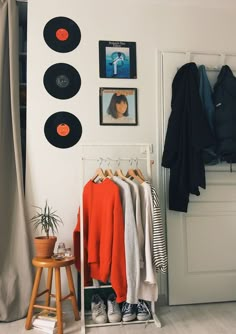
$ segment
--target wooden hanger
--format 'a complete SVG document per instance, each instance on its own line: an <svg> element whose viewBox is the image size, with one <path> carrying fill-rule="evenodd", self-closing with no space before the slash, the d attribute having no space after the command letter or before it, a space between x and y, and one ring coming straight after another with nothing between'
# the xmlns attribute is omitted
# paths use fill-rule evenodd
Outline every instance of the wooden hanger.
<svg viewBox="0 0 236 334"><path fill-rule="evenodd" d="M108 177L113 178L114 175L111 169L110 168L110 163L111 159L109 158L107 158L106 161L107 163L107 167L105 171L105 176Z"/></svg>
<svg viewBox="0 0 236 334"><path fill-rule="evenodd" d="M100 181L103 181L106 177L102 169L103 168L98 167L100 168L97 168L95 174L91 179L94 183L98 177Z"/></svg>
<svg viewBox="0 0 236 334"><path fill-rule="evenodd" d="M144 181L140 176L136 174L134 169L129 169L127 173L127 177L131 177L129 178L137 180L141 185Z"/></svg>
<svg viewBox="0 0 236 334"><path fill-rule="evenodd" d="M109 169L106 169L104 173L106 177L111 177L111 179L114 175L111 169L107 168Z"/></svg>
<svg viewBox="0 0 236 334"><path fill-rule="evenodd" d="M97 168L95 174L91 179L93 182L96 182L96 180L99 181L103 181L106 177L104 173L102 168L101 167L102 161L103 163L103 158L101 158L98 160L99 164L99 168Z"/></svg>
<svg viewBox="0 0 236 334"><path fill-rule="evenodd" d="M141 173L141 169L138 168L138 158L134 158L136 159L133 159L136 164L136 168L134 170L135 174L139 176L144 182L145 180L145 178L142 172Z"/></svg>
<svg viewBox="0 0 236 334"><path fill-rule="evenodd" d="M143 179L144 182L146 180L144 176L139 168L136 168L135 171L136 175L137 175L142 179Z"/></svg>
<svg viewBox="0 0 236 334"><path fill-rule="evenodd" d="M126 178L126 176L125 176L120 168L118 168L115 172L115 176L119 176L121 179L125 180Z"/></svg>

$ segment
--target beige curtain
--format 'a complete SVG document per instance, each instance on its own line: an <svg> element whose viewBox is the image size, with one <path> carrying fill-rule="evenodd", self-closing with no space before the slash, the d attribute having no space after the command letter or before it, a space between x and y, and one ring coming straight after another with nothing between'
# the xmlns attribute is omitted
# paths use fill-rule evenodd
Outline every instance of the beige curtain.
<svg viewBox="0 0 236 334"><path fill-rule="evenodd" d="M28 236L28 225L25 218L23 187L20 129L19 100L19 71L18 40L19 34L18 11L16 0L0 0L0 321L12 321L23 317L26 315L32 288L32 280L33 274L31 262L31 248L30 239Z"/></svg>

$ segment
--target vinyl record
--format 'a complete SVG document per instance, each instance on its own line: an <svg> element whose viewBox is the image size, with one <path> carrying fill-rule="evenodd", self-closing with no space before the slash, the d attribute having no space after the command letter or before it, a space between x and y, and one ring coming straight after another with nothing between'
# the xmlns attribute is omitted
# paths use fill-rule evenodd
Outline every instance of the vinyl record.
<svg viewBox="0 0 236 334"><path fill-rule="evenodd" d="M44 132L47 139L53 146L60 148L68 148L73 146L80 140L82 133L82 127L80 122L78 118L72 114L64 111L60 111L51 115L47 120L44 127Z"/></svg>
<svg viewBox="0 0 236 334"><path fill-rule="evenodd" d="M56 63L48 68L45 73L43 79L44 85L48 93L54 97L60 99L68 99L72 97L79 91L81 84L81 79L79 74L76 69L72 66L68 64L64 63Z"/></svg>
<svg viewBox="0 0 236 334"><path fill-rule="evenodd" d="M45 25L43 33L44 39L48 46L55 51L63 53L69 52L75 49L79 45L81 38L81 33L79 28L77 24L72 20L66 17L56 17L48 21L46 25Z"/></svg>

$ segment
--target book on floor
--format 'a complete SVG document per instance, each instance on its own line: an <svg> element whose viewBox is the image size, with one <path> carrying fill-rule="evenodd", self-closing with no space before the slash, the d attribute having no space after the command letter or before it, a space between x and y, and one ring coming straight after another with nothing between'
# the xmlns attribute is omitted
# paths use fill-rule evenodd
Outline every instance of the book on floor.
<svg viewBox="0 0 236 334"><path fill-rule="evenodd" d="M56 312L45 310L41 311L41 312L36 314L35 316L40 319L52 320L53 321L57 320L57 317Z"/></svg>
<svg viewBox="0 0 236 334"><path fill-rule="evenodd" d="M55 321L43 319L38 318L34 318L36 319L33 319L32 324L33 326L37 326L44 327L51 329L56 328L57 324L57 323L56 319Z"/></svg>
<svg viewBox="0 0 236 334"><path fill-rule="evenodd" d="M57 334L58 330L57 332L57 328L53 328L53 329L37 326L33 326L32 328L38 331L40 331L44 333L51 334Z"/></svg>
<svg viewBox="0 0 236 334"><path fill-rule="evenodd" d="M45 326L35 325L33 324L32 328L38 330L39 330L45 333L50 334L56 334L58 330L57 327L52 328ZM65 328L65 324L63 321L63 328Z"/></svg>

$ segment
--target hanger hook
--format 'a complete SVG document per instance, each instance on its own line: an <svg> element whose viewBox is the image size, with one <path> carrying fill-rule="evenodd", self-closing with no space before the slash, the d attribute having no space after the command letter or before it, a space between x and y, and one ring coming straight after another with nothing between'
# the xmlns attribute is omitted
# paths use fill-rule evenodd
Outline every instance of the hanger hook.
<svg viewBox="0 0 236 334"><path fill-rule="evenodd" d="M101 156L98 160L99 165L99 169L101 167L103 160L103 158Z"/></svg>
<svg viewBox="0 0 236 334"><path fill-rule="evenodd" d="M120 167L120 158L118 156L117 163L118 167Z"/></svg>
<svg viewBox="0 0 236 334"><path fill-rule="evenodd" d="M111 160L109 157L106 159L107 166L109 169Z"/></svg>

